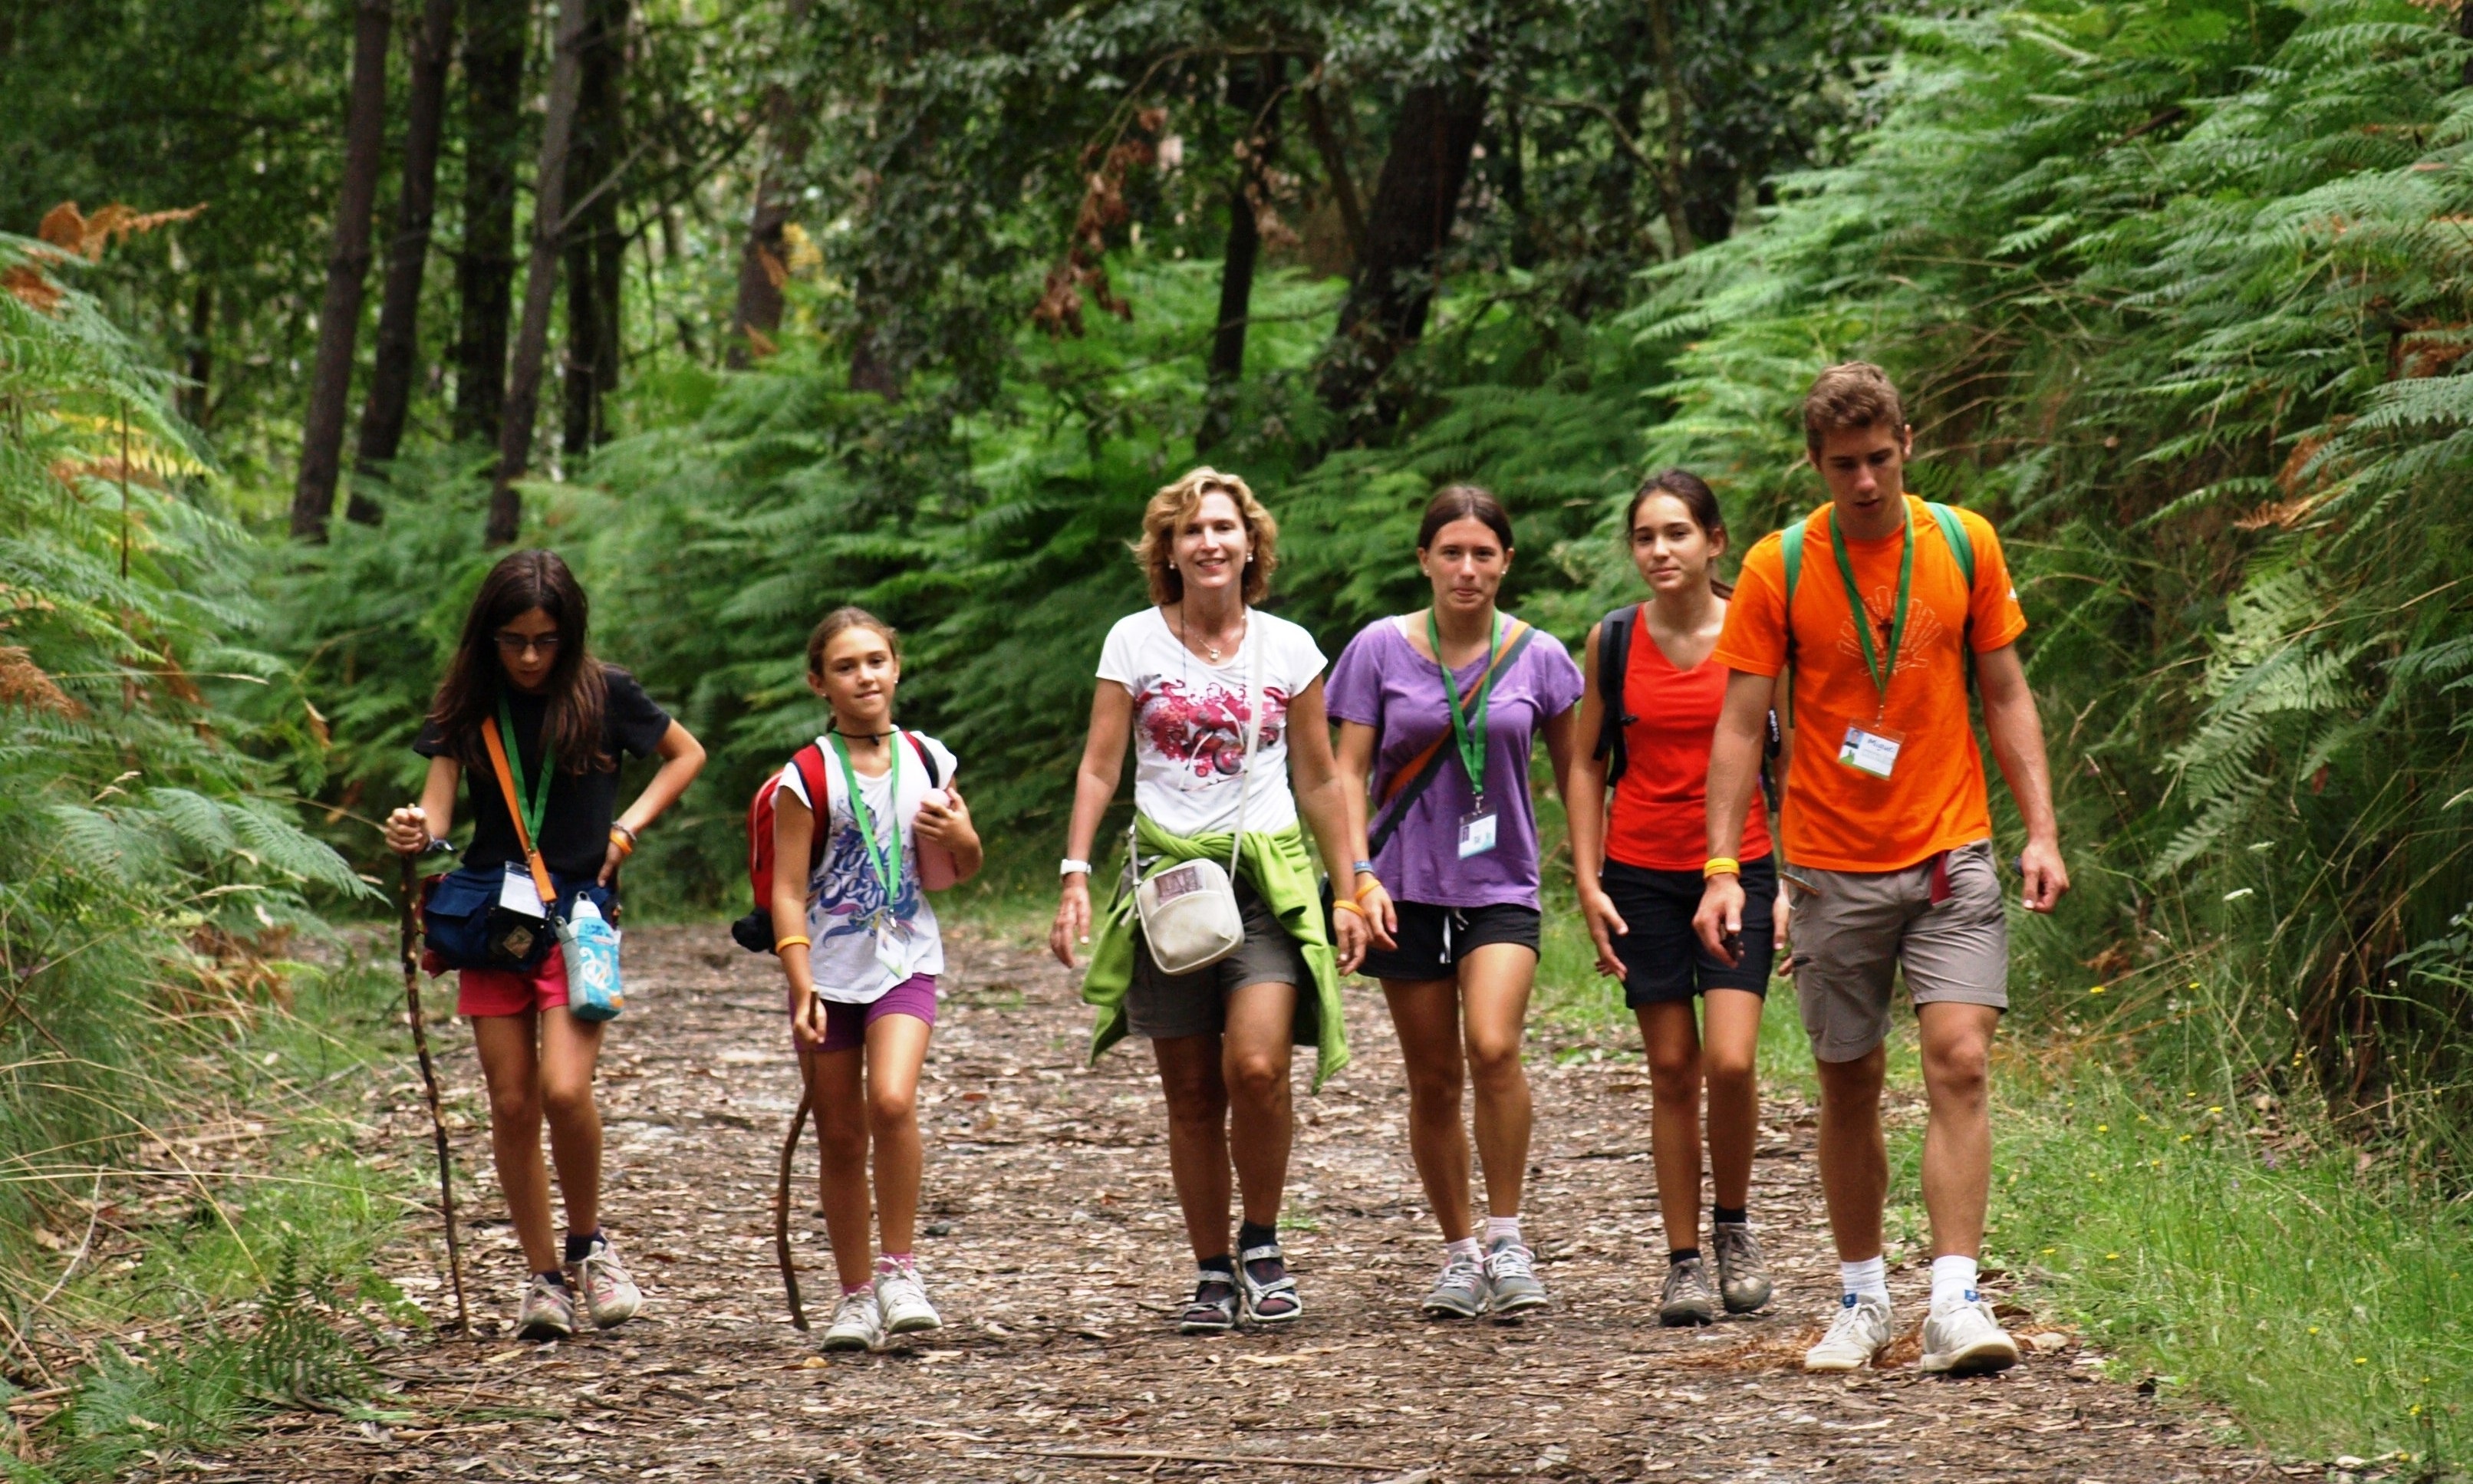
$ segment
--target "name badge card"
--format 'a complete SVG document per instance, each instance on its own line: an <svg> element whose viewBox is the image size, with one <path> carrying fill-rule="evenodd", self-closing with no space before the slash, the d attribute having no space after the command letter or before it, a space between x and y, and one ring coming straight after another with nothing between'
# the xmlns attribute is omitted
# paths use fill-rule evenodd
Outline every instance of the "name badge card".
<svg viewBox="0 0 2473 1484"><path fill-rule="evenodd" d="M499 899L500 907L526 917L540 919L546 918L547 913L535 882L527 869L511 863L506 866Z"/></svg>
<svg viewBox="0 0 2473 1484"><path fill-rule="evenodd" d="M1876 724L1869 729L1857 725L1849 725L1837 757L1841 764L1882 779L1891 778L1904 740L1903 733Z"/></svg>
<svg viewBox="0 0 2473 1484"><path fill-rule="evenodd" d="M1458 857L1463 860L1491 851L1497 847L1499 830L1499 813L1491 808L1481 807L1460 817L1458 822L1457 850Z"/></svg>

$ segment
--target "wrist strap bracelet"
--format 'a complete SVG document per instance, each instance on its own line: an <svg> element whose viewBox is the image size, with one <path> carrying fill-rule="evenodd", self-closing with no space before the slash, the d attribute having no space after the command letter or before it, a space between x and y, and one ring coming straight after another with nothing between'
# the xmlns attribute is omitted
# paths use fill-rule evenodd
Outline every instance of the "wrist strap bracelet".
<svg viewBox="0 0 2473 1484"><path fill-rule="evenodd" d="M1740 861L1732 857L1717 856L1710 858L1704 863L1703 870L1704 879L1720 874L1731 874L1740 875L1741 870Z"/></svg>
<svg viewBox="0 0 2473 1484"><path fill-rule="evenodd" d="M775 945L775 950L777 954L795 946L802 947L811 946L811 939L803 935L794 935L789 937L778 939Z"/></svg>
<svg viewBox="0 0 2473 1484"><path fill-rule="evenodd" d="M638 841L639 831L621 821L613 821L612 828L614 833L622 834L631 846Z"/></svg>
<svg viewBox="0 0 2473 1484"><path fill-rule="evenodd" d="M1365 898L1373 892L1379 890L1387 890L1378 878L1365 881L1355 894L1355 899L1359 902L1363 901Z"/></svg>
<svg viewBox="0 0 2473 1484"><path fill-rule="evenodd" d="M1079 858L1068 857L1061 860L1059 866L1059 876L1076 874L1089 875L1092 874L1092 869L1089 861Z"/></svg>
<svg viewBox="0 0 2473 1484"><path fill-rule="evenodd" d="M1367 916L1364 908L1355 901L1335 898L1333 903L1334 910L1350 912L1362 918Z"/></svg>
<svg viewBox="0 0 2473 1484"><path fill-rule="evenodd" d="M1360 859L1352 862L1352 870L1355 874L1361 875L1375 874L1375 865L1369 860Z"/></svg>
<svg viewBox="0 0 2473 1484"><path fill-rule="evenodd" d="M610 833L610 843L619 850L622 859L631 855L636 848L636 837L621 826L613 826Z"/></svg>

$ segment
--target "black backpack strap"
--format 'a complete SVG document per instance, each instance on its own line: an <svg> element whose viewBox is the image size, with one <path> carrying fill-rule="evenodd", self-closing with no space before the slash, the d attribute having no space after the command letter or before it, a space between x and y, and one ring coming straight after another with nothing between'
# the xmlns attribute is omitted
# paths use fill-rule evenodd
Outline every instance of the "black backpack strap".
<svg viewBox="0 0 2473 1484"><path fill-rule="evenodd" d="M1595 744L1595 756L1607 762L1605 780L1609 787L1619 782L1627 767L1626 728L1638 719L1625 712L1623 701L1631 642L1639 612L1638 605L1627 605L1607 613L1598 623L1598 687L1602 705L1600 730Z"/></svg>
<svg viewBox="0 0 2473 1484"><path fill-rule="evenodd" d="M902 734L907 739L927 774L931 789L943 786L940 767L933 754L924 744L917 732L904 730Z"/></svg>

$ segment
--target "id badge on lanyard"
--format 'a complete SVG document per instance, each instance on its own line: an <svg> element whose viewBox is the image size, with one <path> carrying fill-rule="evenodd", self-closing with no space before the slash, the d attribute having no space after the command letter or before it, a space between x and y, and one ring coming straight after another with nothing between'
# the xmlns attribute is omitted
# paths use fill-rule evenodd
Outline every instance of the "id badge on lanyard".
<svg viewBox="0 0 2473 1484"><path fill-rule="evenodd" d="M1498 844L1500 811L1488 805L1480 799L1474 809L1460 816L1457 828L1457 856L1463 860L1491 851Z"/></svg>
<svg viewBox="0 0 2473 1484"><path fill-rule="evenodd" d="M547 908L528 869L516 863L507 863L498 900L499 907L529 918L543 919L547 918Z"/></svg>
<svg viewBox="0 0 2473 1484"><path fill-rule="evenodd" d="M1828 516L1831 544L1867 667L1881 702L1871 725L1849 724L1837 754L1838 763L1882 780L1891 778L1906 737L1903 731L1884 724L1886 703L1907 627L1911 595L1914 544L1912 513L1905 509L1899 577L1884 653L1876 649L1869 611L1865 608L1834 508Z"/></svg>
<svg viewBox="0 0 2473 1484"><path fill-rule="evenodd" d="M1839 763L1883 780L1891 778L1905 738L1903 733L1877 721L1868 727L1850 723L1837 756Z"/></svg>

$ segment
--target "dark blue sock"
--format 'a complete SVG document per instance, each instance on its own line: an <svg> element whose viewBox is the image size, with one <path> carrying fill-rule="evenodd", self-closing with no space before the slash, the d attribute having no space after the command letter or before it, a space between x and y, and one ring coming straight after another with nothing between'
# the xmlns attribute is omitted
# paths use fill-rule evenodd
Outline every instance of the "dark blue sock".
<svg viewBox="0 0 2473 1484"><path fill-rule="evenodd" d="M1241 1222L1236 1245L1239 1252L1278 1243L1276 1225L1259 1225L1250 1221Z"/></svg>
<svg viewBox="0 0 2473 1484"><path fill-rule="evenodd" d="M1200 1259L1197 1265L1200 1270L1207 1272L1213 1272L1223 1275L1233 1283L1235 1276L1235 1263L1232 1256L1224 1254L1213 1257Z"/></svg>
<svg viewBox="0 0 2473 1484"><path fill-rule="evenodd" d="M566 1285L563 1271L556 1268L535 1275L554 1286L564 1290Z"/></svg>
<svg viewBox="0 0 2473 1484"><path fill-rule="evenodd" d="M1748 1222L1747 1208L1728 1208L1717 1206L1712 1209L1713 1224L1744 1225Z"/></svg>
<svg viewBox="0 0 2473 1484"><path fill-rule="evenodd" d="M579 1262L589 1256L595 1245L605 1241L597 1228L593 1233L580 1235L570 1233L564 1239L564 1261L569 1262Z"/></svg>

